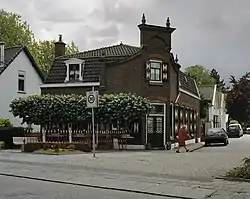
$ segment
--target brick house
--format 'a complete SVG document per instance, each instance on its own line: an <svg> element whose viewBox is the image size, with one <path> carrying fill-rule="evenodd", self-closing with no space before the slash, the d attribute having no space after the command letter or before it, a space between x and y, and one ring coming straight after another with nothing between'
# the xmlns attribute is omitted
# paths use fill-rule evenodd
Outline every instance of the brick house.
<svg viewBox="0 0 250 199"><path fill-rule="evenodd" d="M89 91L94 87L102 94L109 93L131 92L150 99L155 108L146 118L142 118L139 128L135 128L134 137L137 137L135 144L140 145L147 143L156 148L169 148L169 143L174 142L179 128L181 124L187 124L190 132L196 142L198 141L200 120L199 121L200 97L198 89L194 80L188 77L180 70L181 66L171 52L171 36L175 29L171 27L169 18L167 19L166 26L147 25L144 13L141 22L138 26L140 33L140 46L132 46L120 43L119 45L110 46L69 55L65 55L65 44L62 40L62 35L59 36L59 41L55 43L55 56L56 56L45 82L41 87L42 94L81 94L85 95L85 91ZM112 124L110 128L115 129L118 125Z"/></svg>

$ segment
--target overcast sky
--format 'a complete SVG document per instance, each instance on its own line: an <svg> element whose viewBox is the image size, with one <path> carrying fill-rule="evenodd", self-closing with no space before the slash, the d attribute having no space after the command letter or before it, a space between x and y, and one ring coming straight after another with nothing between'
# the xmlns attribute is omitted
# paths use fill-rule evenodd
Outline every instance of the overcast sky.
<svg viewBox="0 0 250 199"><path fill-rule="evenodd" d="M228 80L229 75L241 76L249 71L250 63L250 1L248 0L185 0L180 1L174 0L0 0L0 6L5 10L19 13L29 23L37 38L42 39L57 39L59 33L63 34L63 39L67 42L72 40L78 45L81 50L85 50L121 43L139 46L139 31L137 26L140 22L142 13L146 15L147 23L165 26L165 20L169 16L171 20L171 26L177 29L173 34L172 43L172 52L178 54L182 68L196 64L202 65L209 69L216 68L224 79Z"/></svg>

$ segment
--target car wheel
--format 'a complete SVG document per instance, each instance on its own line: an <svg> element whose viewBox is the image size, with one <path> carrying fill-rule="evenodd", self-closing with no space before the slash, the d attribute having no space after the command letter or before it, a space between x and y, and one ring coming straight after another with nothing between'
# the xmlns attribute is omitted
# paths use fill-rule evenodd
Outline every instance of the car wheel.
<svg viewBox="0 0 250 199"><path fill-rule="evenodd" d="M205 141L205 146L208 146L209 144L209 143Z"/></svg>
<svg viewBox="0 0 250 199"><path fill-rule="evenodd" d="M227 146L228 144L228 140L226 140L225 142L224 140L224 145Z"/></svg>

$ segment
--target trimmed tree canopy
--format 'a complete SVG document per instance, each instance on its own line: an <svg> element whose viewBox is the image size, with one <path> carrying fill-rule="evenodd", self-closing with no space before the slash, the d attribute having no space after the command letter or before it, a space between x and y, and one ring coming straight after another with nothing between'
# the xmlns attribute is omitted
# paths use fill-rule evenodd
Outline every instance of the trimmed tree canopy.
<svg viewBox="0 0 250 199"><path fill-rule="evenodd" d="M91 109L86 108L86 97L81 95L36 95L25 98L19 98L12 101L10 105L11 111L15 117L21 117L24 123L40 125L48 124L49 122L56 123L62 122L64 123L68 123L87 120L90 121L91 117ZM119 94L106 94L100 97L99 102L99 107L95 109L95 115L97 122L109 122L118 121L121 126L139 119L143 116L147 114L151 110L151 106L149 101L145 98L132 94L121 93Z"/></svg>
<svg viewBox="0 0 250 199"><path fill-rule="evenodd" d="M232 89L227 93L226 104L227 110L231 118L240 122L248 123L250 120L250 73L247 73L247 74L243 76L238 80L236 80L234 76L231 76L231 80L230 82L232 85Z"/></svg>

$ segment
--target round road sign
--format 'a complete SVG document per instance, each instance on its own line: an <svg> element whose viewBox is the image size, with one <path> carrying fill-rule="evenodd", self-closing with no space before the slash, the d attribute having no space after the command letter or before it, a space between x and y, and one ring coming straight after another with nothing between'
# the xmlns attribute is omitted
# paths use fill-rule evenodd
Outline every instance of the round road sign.
<svg viewBox="0 0 250 199"><path fill-rule="evenodd" d="M93 95L89 95L88 98L88 102L90 103L94 103L95 101L95 96Z"/></svg>

